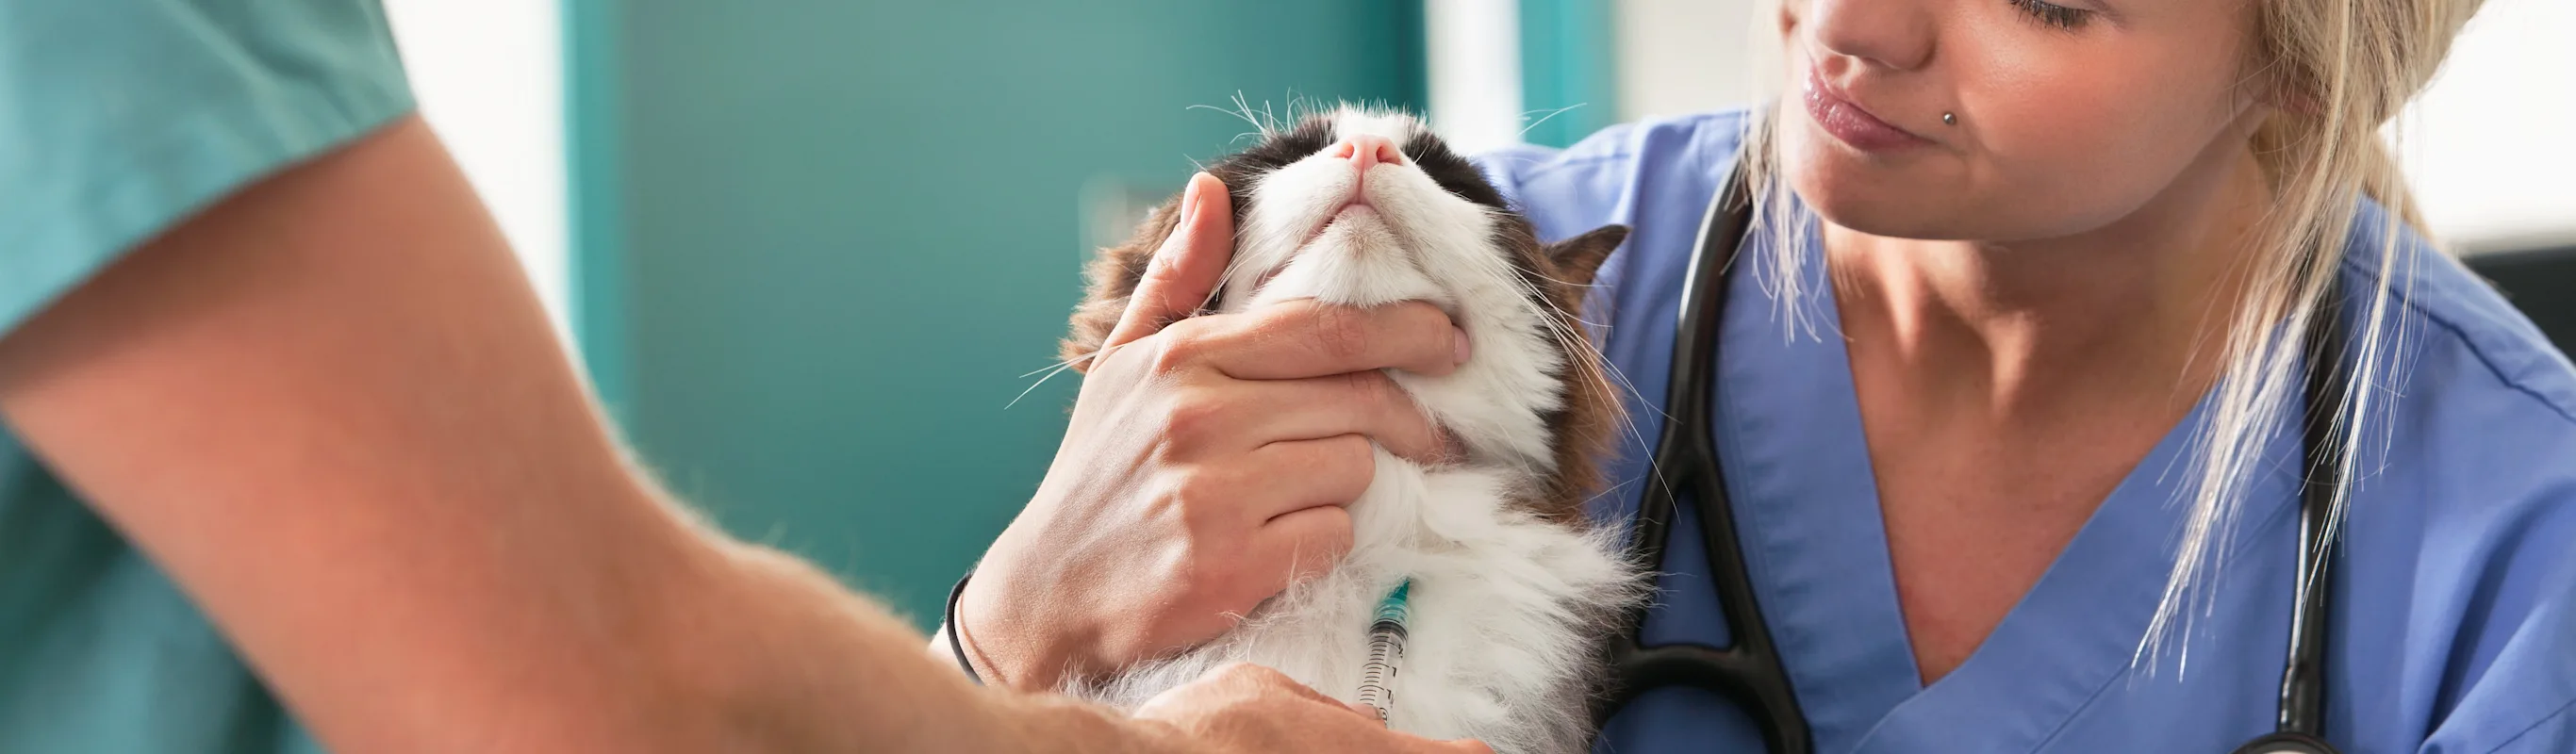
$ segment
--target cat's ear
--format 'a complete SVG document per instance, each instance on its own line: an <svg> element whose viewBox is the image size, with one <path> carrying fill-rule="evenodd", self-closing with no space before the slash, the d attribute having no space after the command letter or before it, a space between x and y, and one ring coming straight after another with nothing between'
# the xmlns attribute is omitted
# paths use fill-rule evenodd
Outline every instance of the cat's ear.
<svg viewBox="0 0 2576 754"><path fill-rule="evenodd" d="M1152 211L1125 244L1100 250L1086 268L1088 284L1085 301L1076 307L1068 336L1060 343L1059 357L1078 372L1086 372L1092 355L1096 353L1121 319L1154 254L1177 228L1181 197L1175 197Z"/></svg>
<svg viewBox="0 0 2576 754"><path fill-rule="evenodd" d="M1556 266L1559 278L1574 286L1590 285L1602 263L1631 234L1628 226L1614 224L1600 227L1548 247L1548 254Z"/></svg>

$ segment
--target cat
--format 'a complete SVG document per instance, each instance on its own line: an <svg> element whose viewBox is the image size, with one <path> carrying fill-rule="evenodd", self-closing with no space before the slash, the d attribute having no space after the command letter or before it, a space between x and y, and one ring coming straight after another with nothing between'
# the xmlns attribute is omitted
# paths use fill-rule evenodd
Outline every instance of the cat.
<svg viewBox="0 0 2576 754"><path fill-rule="evenodd" d="M1417 299L1437 305L1468 333L1473 355L1452 374L1434 377L1391 370L1388 375L1465 448L1464 459L1426 467L1377 450L1374 481L1349 509L1355 537L1351 551L1324 576L1293 585L1210 643L1098 678L1078 680L1070 692L1128 707L1230 661L1263 664L1345 702L1357 699L1378 607L1394 588L1409 581L1405 647L1391 682L1390 728L1436 738L1478 738L1502 753L1582 751L1593 733L1590 705L1606 675L1605 639L1644 591L1614 529L1591 522L1582 508L1599 487L1598 461L1620 423L1620 401L1578 315L1593 274L1628 234L1624 226L1606 226L1553 245L1543 243L1482 173L1409 115L1342 106L1263 133L1257 144L1206 167L1230 189L1238 229L1235 256L1210 308L1226 313L1293 298L1364 307ZM1089 290L1061 350L1069 362L1092 355L1114 327L1153 253L1177 225L1177 199L1156 209L1126 244L1103 250L1089 269Z"/></svg>

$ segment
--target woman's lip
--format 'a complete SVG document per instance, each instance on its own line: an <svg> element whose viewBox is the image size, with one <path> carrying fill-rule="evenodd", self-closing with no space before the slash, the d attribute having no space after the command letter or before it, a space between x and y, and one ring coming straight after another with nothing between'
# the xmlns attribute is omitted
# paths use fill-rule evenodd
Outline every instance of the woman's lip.
<svg viewBox="0 0 2576 754"><path fill-rule="evenodd" d="M1834 92L1811 67L1802 99L1808 113L1823 130L1849 145L1865 152L1882 152L1930 144L1928 140L1887 123Z"/></svg>

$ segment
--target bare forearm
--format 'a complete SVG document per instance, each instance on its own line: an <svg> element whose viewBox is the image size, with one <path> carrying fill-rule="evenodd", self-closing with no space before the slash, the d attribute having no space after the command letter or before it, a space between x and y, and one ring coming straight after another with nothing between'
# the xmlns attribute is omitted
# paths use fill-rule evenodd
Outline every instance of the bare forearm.
<svg viewBox="0 0 2576 754"><path fill-rule="evenodd" d="M783 556L734 543L695 523L624 461L496 230L426 127L409 120L247 189L141 248L0 342L0 412L37 453L180 582L310 728L337 751L642 751L1009 750L1027 725L1095 726L1080 707L1005 724L1015 701L978 691L919 653L921 638L864 600Z"/></svg>
<svg viewBox="0 0 2576 754"><path fill-rule="evenodd" d="M1000 732L996 704L951 672L907 649L917 645L918 634L867 601L851 597L827 576L788 556L751 546L730 547L731 585L710 604L695 607L670 622L686 636L679 646L720 647L701 656L678 655L684 675L724 700L734 736L767 744L750 748L787 751L878 749L893 751L967 750L966 743L999 744L1000 740L974 740ZM843 729L815 729L800 711L837 706L847 710Z"/></svg>
<svg viewBox="0 0 2576 754"><path fill-rule="evenodd" d="M852 726L845 739L797 742L822 745L814 750L1030 752L1048 754L1152 754L1203 750L1178 729L1158 722L1131 720L1112 710L1052 694L1032 694L970 685L947 656L922 654L923 636L869 602L785 597L758 601L771 605L829 607L804 614L818 623L843 625L843 629L818 632L846 640L826 646L805 645L805 651L763 652L760 663L783 662L802 669L768 674L773 681L792 678L792 683L730 696L785 707L799 706L815 698L852 700ZM845 594L838 586L803 562L755 549L740 551L751 572L762 574L781 593ZM802 620L770 620L765 625L794 626Z"/></svg>
<svg viewBox="0 0 2576 754"><path fill-rule="evenodd" d="M1061 641L1050 647L997 647L979 642L972 631L952 637L952 632L962 630L952 623L942 622L930 635L926 648L928 656L941 666L950 668L963 675L965 667L972 667L977 679L987 685L1027 692L1050 692L1065 685L1071 663ZM996 657L997 650L1009 655L1008 659ZM962 614L953 617L960 622L966 620ZM1040 636L1054 636L1040 631ZM1026 669L1013 673L1014 668Z"/></svg>

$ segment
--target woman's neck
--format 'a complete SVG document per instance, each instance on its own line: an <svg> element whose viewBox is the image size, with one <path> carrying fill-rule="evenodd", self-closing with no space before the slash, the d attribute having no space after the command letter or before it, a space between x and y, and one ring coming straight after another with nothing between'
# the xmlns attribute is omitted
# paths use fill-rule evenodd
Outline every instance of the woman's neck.
<svg viewBox="0 0 2576 754"><path fill-rule="evenodd" d="M1927 241L1878 237L1827 224L1824 239L1899 598L1920 675L1928 683L1964 662L2105 501L2184 417L2220 371L2230 319L2244 288L2244 241L2266 207L2263 174L2242 140L2231 149L2204 156L2137 212L2089 233L2041 241L1991 242Z"/></svg>
<svg viewBox="0 0 2576 754"><path fill-rule="evenodd" d="M2243 242L2265 210L2266 180L2243 141L2209 153L2137 212L2096 230L2063 238L2009 242L1931 241L1874 236L1825 223L1823 240L1856 370L1869 363L1894 369L1876 376L1938 418L2004 428L2033 422L2056 424L2074 412L2188 406L2215 380L2223 361L2228 321L2244 288Z"/></svg>

